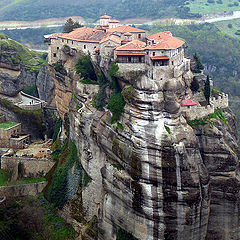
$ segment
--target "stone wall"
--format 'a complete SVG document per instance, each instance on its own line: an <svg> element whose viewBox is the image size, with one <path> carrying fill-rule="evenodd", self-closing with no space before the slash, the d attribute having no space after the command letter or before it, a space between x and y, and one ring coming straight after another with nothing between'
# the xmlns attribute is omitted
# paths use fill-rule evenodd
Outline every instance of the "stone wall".
<svg viewBox="0 0 240 240"><path fill-rule="evenodd" d="M31 99L35 101L37 103L29 104L18 104L19 107L25 110L37 110L41 109L47 105L48 104L44 101L40 100L40 99L33 96L27 94L23 92L21 92L21 96L28 98L29 98L30 101Z"/></svg>
<svg viewBox="0 0 240 240"><path fill-rule="evenodd" d="M58 61L59 60L63 60L63 54L61 50L65 44L66 45L68 46L72 49L83 52L83 53L88 54L88 53L93 54L95 48L99 46L99 43L97 42L93 42L91 43L87 42L71 41L73 40L62 39L58 38L60 39L51 39L51 43L49 46L49 48L48 53L49 51L48 59L48 63L51 64L52 64Z"/></svg>
<svg viewBox="0 0 240 240"><path fill-rule="evenodd" d="M8 147L9 145L9 140L13 134L21 133L21 125L20 123L15 126L7 129L0 129L0 147Z"/></svg>
<svg viewBox="0 0 240 240"><path fill-rule="evenodd" d="M200 119L205 117L209 115L210 114L214 113L215 108L214 107L213 105L207 105L206 107L198 106L182 107L182 113L187 120L190 121L197 119Z"/></svg>
<svg viewBox="0 0 240 240"><path fill-rule="evenodd" d="M47 159L45 158L39 158L19 157L14 156L10 157L5 155L3 155L1 159L1 168L5 170L9 170L11 167L12 177L12 181L16 180L18 177L18 164L21 162L22 165L24 170L23 175L23 177L41 177L45 175L53 166L55 162Z"/></svg>
<svg viewBox="0 0 240 240"><path fill-rule="evenodd" d="M118 63L119 71L121 73L128 73L132 71L145 71L146 69L146 67L144 63Z"/></svg>
<svg viewBox="0 0 240 240"><path fill-rule="evenodd" d="M215 108L228 108L229 104L228 98L228 94L223 93L221 94L216 98L214 97L210 98L210 104L214 105Z"/></svg>
<svg viewBox="0 0 240 240"><path fill-rule="evenodd" d="M205 117L209 115L210 114L214 113L214 111L218 108L219 108L223 109L228 108L229 103L228 102L228 95L223 93L217 98L214 97L210 99L210 105L204 106L206 107L200 106L194 106L186 107L182 107L182 113L186 118L187 120L191 121L196 119L200 119Z"/></svg>
<svg viewBox="0 0 240 240"><path fill-rule="evenodd" d="M4 186L0 187L0 197L6 197L6 198L10 197L29 196L29 195L33 196L37 194L38 193L42 192L42 191L45 187L47 184L47 182L39 182L41 183L25 184L18 185L12 186Z"/></svg>

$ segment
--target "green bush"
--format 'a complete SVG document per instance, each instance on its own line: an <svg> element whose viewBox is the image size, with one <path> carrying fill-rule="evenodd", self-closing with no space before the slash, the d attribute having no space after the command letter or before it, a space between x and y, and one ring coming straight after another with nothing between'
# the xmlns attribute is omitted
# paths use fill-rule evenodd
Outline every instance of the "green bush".
<svg viewBox="0 0 240 240"><path fill-rule="evenodd" d="M122 96L121 93L113 93L110 98L108 104L108 109L112 112L112 116L111 121L112 124L118 121L119 120L121 115L124 111L125 101Z"/></svg>
<svg viewBox="0 0 240 240"><path fill-rule="evenodd" d="M81 77L85 79L86 80L88 80L97 82L97 76L95 72L93 64L92 64L90 55L83 55L85 56L80 57L75 67L77 73L81 75Z"/></svg>
<svg viewBox="0 0 240 240"><path fill-rule="evenodd" d="M79 169L82 174L82 182L80 183L82 187L86 186L86 185L90 179L88 176L79 164L79 160L78 155L77 148L74 142L72 140L69 145L69 147L67 143L62 149L61 152L58 156L60 161L59 162L57 167L53 175L52 182L48 190L48 198L50 202L54 204L54 206L59 208L61 209L68 200L68 187L67 189L68 181L68 176L69 172L72 168L74 165Z"/></svg>

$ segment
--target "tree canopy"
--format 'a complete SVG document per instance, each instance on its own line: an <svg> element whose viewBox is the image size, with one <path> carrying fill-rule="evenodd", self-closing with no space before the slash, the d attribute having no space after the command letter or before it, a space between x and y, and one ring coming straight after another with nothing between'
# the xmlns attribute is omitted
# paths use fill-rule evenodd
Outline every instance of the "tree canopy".
<svg viewBox="0 0 240 240"><path fill-rule="evenodd" d="M73 18L70 18L66 21L63 32L66 33L72 32L74 29L82 27L82 25L77 21L74 22L72 19Z"/></svg>

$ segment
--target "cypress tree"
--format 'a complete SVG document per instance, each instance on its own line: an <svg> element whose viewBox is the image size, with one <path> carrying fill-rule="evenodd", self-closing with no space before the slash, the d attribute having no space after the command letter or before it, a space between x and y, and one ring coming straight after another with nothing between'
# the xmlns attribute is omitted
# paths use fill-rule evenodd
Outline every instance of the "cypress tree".
<svg viewBox="0 0 240 240"><path fill-rule="evenodd" d="M204 90L204 94L207 102L209 105L210 97L210 93L211 89L210 88L210 83L209 76L208 74L207 79L205 83Z"/></svg>
<svg viewBox="0 0 240 240"><path fill-rule="evenodd" d="M193 71L196 73L200 73L202 69L203 71L204 67L200 59L200 58L196 52L193 57L194 57L194 59L196 62L196 69Z"/></svg>

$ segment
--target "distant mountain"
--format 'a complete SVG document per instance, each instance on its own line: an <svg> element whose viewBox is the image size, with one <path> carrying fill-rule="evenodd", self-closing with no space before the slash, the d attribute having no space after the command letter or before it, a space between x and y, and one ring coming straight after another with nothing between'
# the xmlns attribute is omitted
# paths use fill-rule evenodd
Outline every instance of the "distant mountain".
<svg viewBox="0 0 240 240"><path fill-rule="evenodd" d="M185 5L189 1L183 0L173 0L169 1L163 0L91 0L78 0L74 1L66 0L53 0L49 1L43 0L0 0L0 21L7 20L35 20L58 17L75 16L73 15L80 16L93 21L97 20L102 14L107 14L119 19L136 18L146 17L154 19L164 17L179 17L184 18L197 17L200 15L189 13L190 8Z"/></svg>

